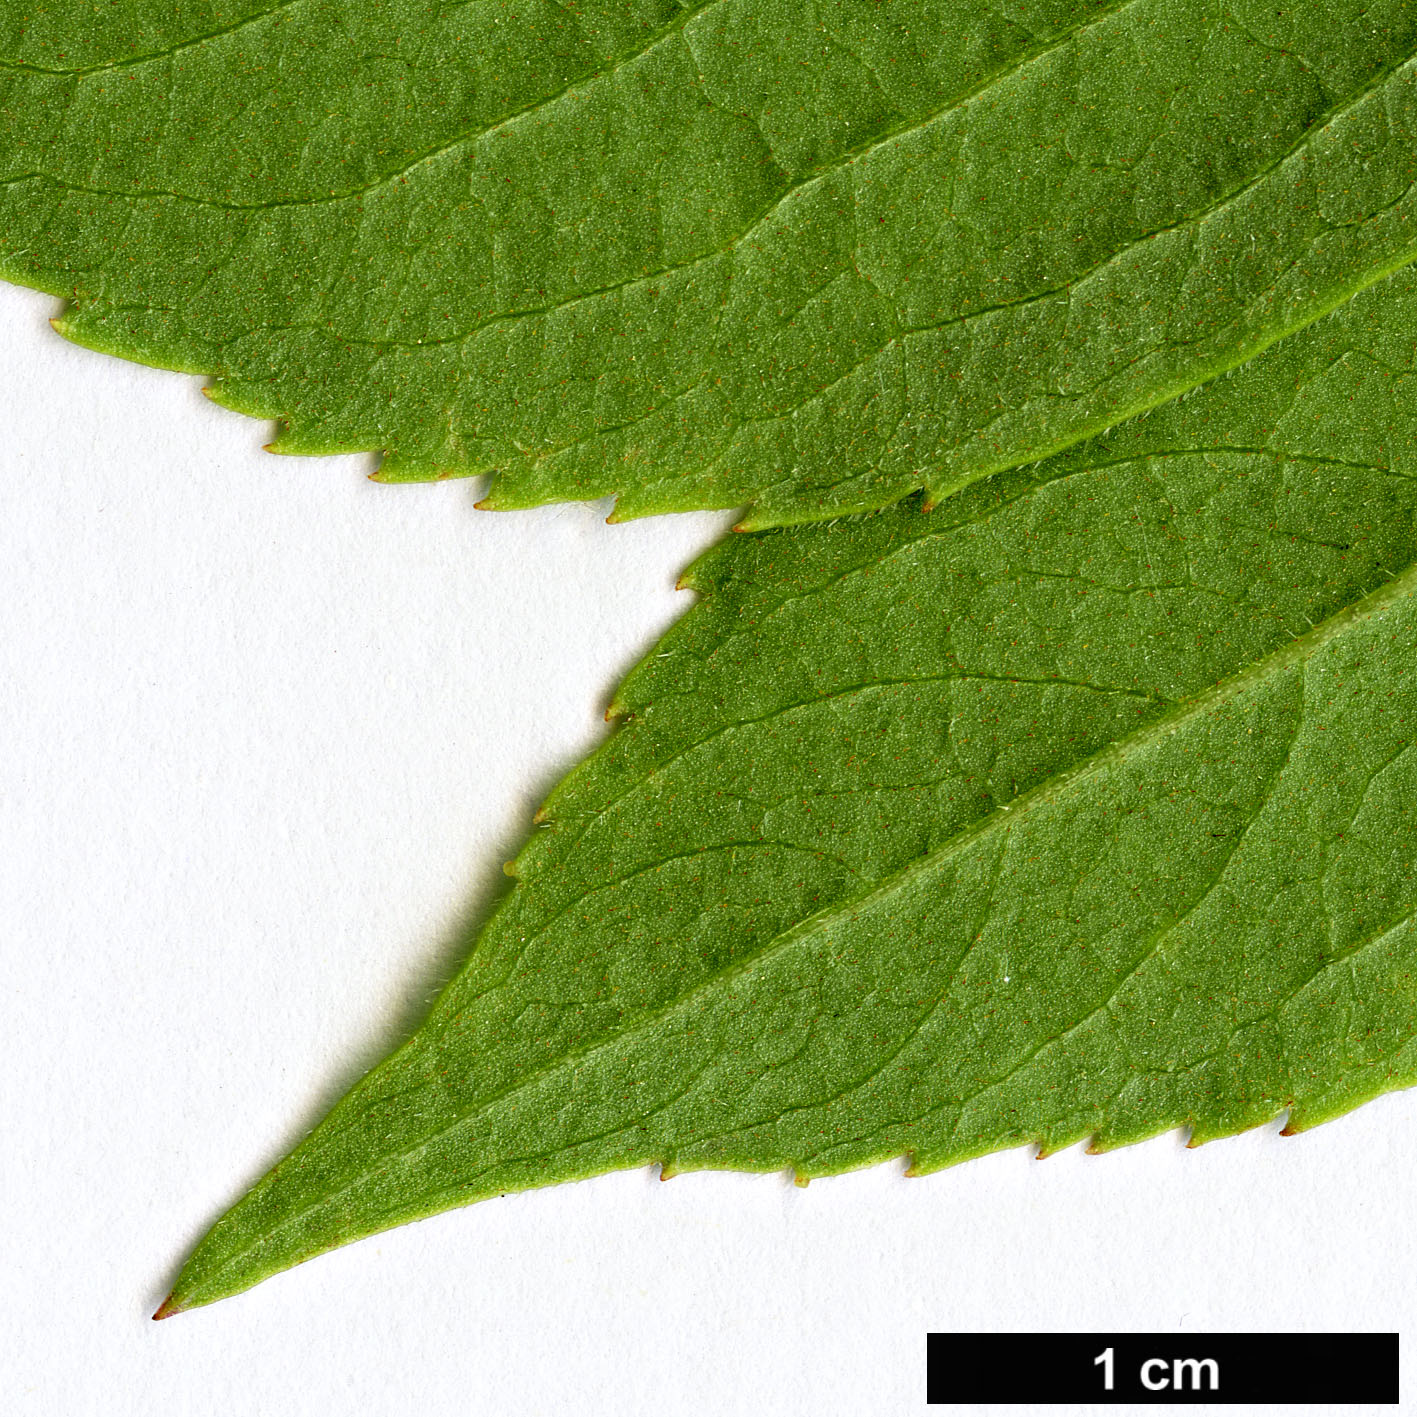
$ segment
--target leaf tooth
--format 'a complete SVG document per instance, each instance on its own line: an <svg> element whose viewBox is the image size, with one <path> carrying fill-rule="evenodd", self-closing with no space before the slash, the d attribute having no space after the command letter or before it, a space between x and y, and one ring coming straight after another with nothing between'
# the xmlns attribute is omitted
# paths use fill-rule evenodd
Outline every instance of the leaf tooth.
<svg viewBox="0 0 1417 1417"><path fill-rule="evenodd" d="M305 430L294 426L289 420L281 419L277 421L277 433L275 438L263 445L266 452L283 456L307 456L323 450L314 448Z"/></svg>
<svg viewBox="0 0 1417 1417"><path fill-rule="evenodd" d="M58 315L50 319L51 328L63 339L80 347L100 353L112 354L122 357L134 357L138 351L117 343L111 338L104 339L100 312L93 306L70 301Z"/></svg>
<svg viewBox="0 0 1417 1417"><path fill-rule="evenodd" d="M589 494L593 498L609 498L612 504L605 520L613 525L680 510L681 502L671 493L667 494L663 486L657 484L648 487L622 486L603 488L600 492Z"/></svg>
<svg viewBox="0 0 1417 1417"><path fill-rule="evenodd" d="M691 590L706 598L715 594L725 586L745 578L739 554L741 547L730 538L722 541L702 552L683 569L675 588Z"/></svg>
<svg viewBox="0 0 1417 1417"><path fill-rule="evenodd" d="M1044 1160L1083 1141L1092 1139L1093 1135L1088 1129L1074 1126L1066 1130L1042 1135L1033 1139L1033 1143L1038 1147L1034 1160Z"/></svg>
<svg viewBox="0 0 1417 1417"><path fill-rule="evenodd" d="M486 511L513 510L521 508L515 498L505 496L503 491L505 479L499 471L493 471L488 474L480 499L474 503L476 509Z"/></svg>
<svg viewBox="0 0 1417 1417"><path fill-rule="evenodd" d="M1271 1105L1263 1110L1248 1111L1238 1116L1225 1119L1218 1118L1208 1119L1192 1119L1187 1148L1195 1148L1216 1140L1225 1139L1273 1122L1284 1115L1289 1108L1288 1104L1282 1105Z"/></svg>
<svg viewBox="0 0 1417 1417"><path fill-rule="evenodd" d="M928 1173L929 1168L923 1165L918 1152L914 1151L908 1151L903 1153L902 1159L906 1160L906 1165L902 1173L904 1177L911 1179L918 1178Z"/></svg>
<svg viewBox="0 0 1417 1417"><path fill-rule="evenodd" d="M217 377L202 387L202 394L216 405L232 412L253 418L276 420L282 418L285 412L273 399L268 388L255 382Z"/></svg>
<svg viewBox="0 0 1417 1417"><path fill-rule="evenodd" d="M51 328L65 340L86 349L180 372L205 376L211 372L215 358L213 346L201 338L174 331L155 322L150 312L113 304L97 297L81 301L75 299L68 302L59 315L50 319Z"/></svg>
<svg viewBox="0 0 1417 1417"><path fill-rule="evenodd" d="M425 457L416 456L394 449L384 449L378 468L370 475L370 479L382 483L401 483L445 481L457 476L472 475ZM346 452L355 449L341 449Z"/></svg>
<svg viewBox="0 0 1417 1417"><path fill-rule="evenodd" d="M1088 1138L1085 1154L1092 1156L1100 1156L1153 1138L1166 1129L1164 1127L1144 1133L1134 1135L1098 1130Z"/></svg>

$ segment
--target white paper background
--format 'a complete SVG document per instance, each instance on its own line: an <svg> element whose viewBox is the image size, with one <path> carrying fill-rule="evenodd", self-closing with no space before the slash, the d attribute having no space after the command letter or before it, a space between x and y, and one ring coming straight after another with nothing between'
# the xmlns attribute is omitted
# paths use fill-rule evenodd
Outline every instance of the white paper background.
<svg viewBox="0 0 1417 1417"><path fill-rule="evenodd" d="M454 936L507 886L501 871L548 786L606 732L601 713L618 678L690 600L671 588L680 569L727 521L707 514L605 526L603 507L481 515L469 483L387 489L365 480L366 459L282 460L259 451L270 430L209 405L194 379L139 368L69 346L48 329L55 301L0 284L0 938L3 948L0 1408L18 1414L129 1414L922 1413L926 1330L1409 1329L1415 1316L1417 1094L1392 1096L1295 1140L1269 1129L1188 1152L1175 1135L1099 1159L1071 1150L1042 1163L1016 1150L920 1180L890 1166L797 1189L784 1177L626 1174L475 1206L335 1252L224 1303L156 1325L148 1321L189 1245L405 1029L454 965Z"/></svg>

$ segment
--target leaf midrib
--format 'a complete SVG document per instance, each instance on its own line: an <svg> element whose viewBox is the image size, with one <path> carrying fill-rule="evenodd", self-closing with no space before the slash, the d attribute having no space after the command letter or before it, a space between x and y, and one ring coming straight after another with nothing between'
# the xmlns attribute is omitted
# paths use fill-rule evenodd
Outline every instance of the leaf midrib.
<svg viewBox="0 0 1417 1417"><path fill-rule="evenodd" d="M1410 476L1385 467L1261 447L1217 444L1207 446L1148 449L1062 471L1055 476L1037 481L973 516L908 535L882 552L870 554L803 590L775 596L768 603L756 606L751 629L731 629L714 647L704 664L737 640L758 634L761 626L788 606L823 595L857 575L874 574L888 562L970 527L984 526L1008 508L1045 488L1088 476L1099 470L1174 457L1227 453L1262 457L1278 463L1326 466L1411 480ZM1183 699L1177 705L1160 694L1119 685L1097 684L1063 678L985 673L981 670L963 668L957 673L858 680L815 697L776 705L760 714L734 719L677 748L628 787L588 811L580 809L538 817L539 826L582 829L565 845L572 848L592 825L698 749L734 731L762 724L788 713L875 688L917 683L986 681L1041 686L1068 685L1107 695L1121 695L1169 705L1167 713L1190 702ZM1114 593L1146 593L1174 587L1152 586L1116 587L1076 574L1061 578ZM538 934L580 901L627 877L603 884L576 897L537 927ZM621 708L617 694L608 717L634 717L644 713L658 702ZM722 593L722 588L711 583L702 588L706 611L711 598ZM1016 574L1017 579L1054 574L1025 567ZM1251 608L1282 624L1282 617L1256 606ZM1328 545L1291 533L1278 533L1311 544ZM1204 586L1192 585L1197 592L1220 595ZM505 974L487 987L495 988L505 981ZM990 584L1002 584L1006 576Z"/></svg>
<svg viewBox="0 0 1417 1417"><path fill-rule="evenodd" d="M1241 695L1249 687L1304 661L1366 619L1384 611L1417 589L1416 563L1368 595L1341 610L1290 643L1165 712L1145 726L1005 803L875 886L848 901L835 903L769 940L760 949L739 958L683 995L645 1014L628 1027L578 1049L574 1049L500 1093L481 1099L466 1115L514 1093L559 1067L576 1061L652 1023L706 991L719 986L802 937L828 926L835 917L853 914L896 891L1004 822L1051 801L1152 746L1190 721ZM421 1146L457 1126L462 1119L432 1134Z"/></svg>
<svg viewBox="0 0 1417 1417"><path fill-rule="evenodd" d="M1334 614L1304 635L1157 718L1152 723L995 809L938 847L853 899L827 907L740 957L677 998L642 1015L625 1028L564 1053L496 1093L477 1100L447 1123L403 1150L381 1155L337 1189L327 1192L228 1256L211 1277L222 1275L248 1255L363 1183L376 1169L406 1160L501 1102L563 1068L571 1066L646 1029L809 936L896 893L936 868L938 863L1006 823L1048 803L1150 747L1194 719L1234 699L1256 683L1304 661L1364 621L1387 610L1417 590L1417 562L1374 592ZM394 1053L383 1066L387 1068L417 1043L415 1038Z"/></svg>
<svg viewBox="0 0 1417 1417"><path fill-rule="evenodd" d="M1106 696L1134 699L1153 704L1171 703L1159 695L1140 690L1057 677L1017 676L962 669L959 673L899 677L857 681L813 698L780 705L758 716L730 722L677 750L627 789L591 813L570 814L552 819L556 825L579 824L583 829L564 846L572 849L590 828L625 801L650 787L660 776L679 765L700 748L743 728L749 730L800 709L809 709L870 690L936 683L962 684L987 683L1047 688L1070 687ZM529 949L566 915L595 897L675 861L693 859L714 852L746 848L776 847L837 861L854 877L863 874L841 857L823 848L763 837L720 841L708 846L656 858L632 870L600 882L573 897L537 922L515 957L476 994L480 999L504 986ZM923 784L909 783L872 787L876 791L910 790ZM849 795L849 788L839 792L824 792L814 795L833 796ZM528 876L523 883L530 886L536 878Z"/></svg>

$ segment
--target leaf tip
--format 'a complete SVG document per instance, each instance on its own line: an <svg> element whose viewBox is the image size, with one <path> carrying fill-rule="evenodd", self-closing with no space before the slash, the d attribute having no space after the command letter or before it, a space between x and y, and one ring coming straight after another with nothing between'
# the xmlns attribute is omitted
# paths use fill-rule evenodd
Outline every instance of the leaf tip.
<svg viewBox="0 0 1417 1417"><path fill-rule="evenodd" d="M176 1302L174 1294L169 1294L152 1316L153 1321L160 1321L184 1311L184 1306Z"/></svg>

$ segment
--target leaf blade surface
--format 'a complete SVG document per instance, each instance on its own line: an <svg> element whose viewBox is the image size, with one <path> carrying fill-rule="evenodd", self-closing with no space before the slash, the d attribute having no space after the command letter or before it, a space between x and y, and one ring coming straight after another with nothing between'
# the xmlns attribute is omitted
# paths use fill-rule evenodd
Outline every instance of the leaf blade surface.
<svg viewBox="0 0 1417 1417"><path fill-rule="evenodd" d="M178 1282L178 1306L207 1302L332 1245L480 1196L644 1163L828 1173L907 1153L920 1171L1029 1139L1050 1149L1090 1135L1104 1148L1183 1124L1200 1140L1290 1112L1302 1127L1411 1079L1417 1010L1413 979L1412 656L1417 644L1417 496L1411 467L1416 281L1402 272L1213 385L1033 469L980 482L925 518L906 506L844 524L728 539L689 576L707 596L628 679L616 702L630 720L553 794L515 870L519 881L417 1037L358 1086L304 1144L213 1229Z"/></svg>
<svg viewBox="0 0 1417 1417"><path fill-rule="evenodd" d="M288 425L275 446L290 453L384 448L388 480L495 471L490 506L619 494L619 515L750 504L750 526L795 522L885 505L924 485L936 499L979 476L1048 455L1239 363L1413 257L1415 20L1403 4L1303 4L1278 16L1240 1L1211 10L1185 0L1026 4L1008 21L985 5L704 3L613 0L575 14L548 4L444 6L423 0L378 7L301 1L273 8L214 6L210 34L160 4L127 5L100 21L9 18L0 56L0 273L75 298L62 330L92 346L215 376L215 398Z"/></svg>

